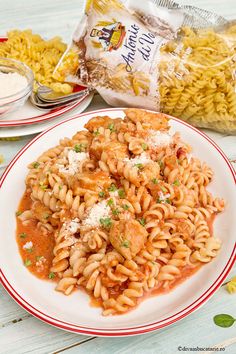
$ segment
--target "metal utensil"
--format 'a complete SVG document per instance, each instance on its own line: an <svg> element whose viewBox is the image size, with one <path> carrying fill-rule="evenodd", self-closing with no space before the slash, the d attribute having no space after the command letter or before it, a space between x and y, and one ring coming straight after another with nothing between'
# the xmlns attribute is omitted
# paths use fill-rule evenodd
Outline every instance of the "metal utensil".
<svg viewBox="0 0 236 354"><path fill-rule="evenodd" d="M33 92L30 97L30 100L33 105L40 109L51 109L72 104L72 103L80 98L85 96L89 94L92 90L88 88L81 90L83 91L74 92L70 94L64 95L57 93L50 88L41 84L37 81L38 88L37 92Z"/></svg>
<svg viewBox="0 0 236 354"><path fill-rule="evenodd" d="M72 99L68 101L64 102L66 101L51 102L51 103L44 102L39 99L36 93L32 93L30 97L30 101L32 105L40 109L47 109L45 110L54 109L63 106L65 106L73 104L76 100L77 99Z"/></svg>
<svg viewBox="0 0 236 354"><path fill-rule="evenodd" d="M90 93L91 90L88 88L82 90L77 92L74 92L70 94L63 95L60 93L58 93L49 88L45 86L41 86L38 88L37 95L38 97L41 101L50 103L53 102L59 102L57 101L64 102L69 101L72 99L77 99L89 93Z"/></svg>

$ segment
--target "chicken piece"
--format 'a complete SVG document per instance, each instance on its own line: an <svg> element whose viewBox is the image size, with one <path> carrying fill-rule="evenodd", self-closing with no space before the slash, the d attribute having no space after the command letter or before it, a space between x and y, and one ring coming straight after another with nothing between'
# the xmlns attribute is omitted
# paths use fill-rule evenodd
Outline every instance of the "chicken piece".
<svg viewBox="0 0 236 354"><path fill-rule="evenodd" d="M144 165L140 172L141 177L143 181L146 181L146 183L151 180L155 178L159 178L160 176L160 168L158 163L153 161L150 162L145 165Z"/></svg>
<svg viewBox="0 0 236 354"><path fill-rule="evenodd" d="M94 172L85 172L77 175L77 181L75 182L74 187L75 194L80 194L80 189L86 189L91 191L98 192L108 188L110 186L111 182L111 181L110 177L108 173L103 171L96 171Z"/></svg>
<svg viewBox="0 0 236 354"><path fill-rule="evenodd" d="M99 160L101 159L101 156L103 152L105 152L108 158L113 159L113 158L118 159L122 159L128 156L128 149L126 144L121 143L117 141L113 141L105 142L105 137L103 136L98 136L98 137L94 139L90 148L90 155L92 158L94 157Z"/></svg>
<svg viewBox="0 0 236 354"><path fill-rule="evenodd" d="M114 248L123 256L127 259L130 260L143 248L147 238L147 232L145 228L137 221L133 219L127 220L121 220L113 223L110 230L109 237L111 243Z"/></svg>
<svg viewBox="0 0 236 354"><path fill-rule="evenodd" d="M100 160L103 149L106 144L106 139L104 135L99 135L95 137L94 138L90 147L90 156L91 158L95 158L96 160Z"/></svg>
<svg viewBox="0 0 236 354"><path fill-rule="evenodd" d="M108 116L99 116L92 118L85 124L85 128L92 132L96 131L99 127L109 128L111 125L112 129L115 129L117 126L117 129L121 121L121 118L119 118L113 119Z"/></svg>
<svg viewBox="0 0 236 354"><path fill-rule="evenodd" d="M35 218L43 223L47 223L52 214L51 210L43 204L42 203L38 201L34 201L32 204L32 214L33 218Z"/></svg>
<svg viewBox="0 0 236 354"><path fill-rule="evenodd" d="M147 129L160 130L167 130L169 129L168 120L169 120L165 114L149 112L144 110L132 108L128 109L125 109L124 111L128 119L135 123L139 122L143 124L143 128Z"/></svg>
<svg viewBox="0 0 236 354"><path fill-rule="evenodd" d="M172 170L176 168L178 168L178 161L176 156L175 155L172 155L164 157L164 161L165 165L171 169Z"/></svg>
<svg viewBox="0 0 236 354"><path fill-rule="evenodd" d="M102 149L109 159L115 159L113 158L120 160L124 159L124 158L129 156L128 152L128 148L126 144L118 142L119 141L112 141L105 144Z"/></svg>

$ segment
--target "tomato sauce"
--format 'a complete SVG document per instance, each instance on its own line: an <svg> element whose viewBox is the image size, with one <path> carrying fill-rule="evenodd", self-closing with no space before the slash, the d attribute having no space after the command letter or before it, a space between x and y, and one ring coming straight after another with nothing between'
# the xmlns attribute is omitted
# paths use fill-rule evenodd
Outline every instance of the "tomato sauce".
<svg viewBox="0 0 236 354"><path fill-rule="evenodd" d="M48 279L52 262L53 256L54 241L54 237L53 233L49 233L45 234L37 227L37 220L30 220L24 224L17 216L17 227L16 238L18 245L19 251L23 261L24 265L36 276L42 279ZM29 194L25 193L22 198L20 202L18 210L22 212L31 208L32 201L31 200ZM26 247L31 244L32 242L32 247Z"/></svg>
<svg viewBox="0 0 236 354"><path fill-rule="evenodd" d="M50 276L50 270L54 256L53 255L53 250L55 243L53 233L43 233L37 226L37 220L30 220L24 223L17 216L17 227L16 238L21 256L24 264L29 270L32 273L39 278L44 279L52 279L56 281L58 277ZM136 308L140 302L149 297L168 293L199 270L200 266L199 265L194 267L188 266L182 268L180 275L176 277L174 281L169 283L168 288L163 288L163 283L147 292L140 298L138 298L136 306L129 309L132 310ZM26 191L20 202L18 211L22 212L26 210L30 210L32 205L32 201L29 194ZM109 297L111 298L115 298L121 294L127 287L127 283L125 282L115 287L108 287ZM102 307L102 299L100 298L96 299L90 292L90 305L94 307ZM212 234L215 215L213 214L207 221L210 230L210 234ZM28 248L23 247L28 243L32 243L32 247ZM86 291L83 287L79 286L79 290Z"/></svg>

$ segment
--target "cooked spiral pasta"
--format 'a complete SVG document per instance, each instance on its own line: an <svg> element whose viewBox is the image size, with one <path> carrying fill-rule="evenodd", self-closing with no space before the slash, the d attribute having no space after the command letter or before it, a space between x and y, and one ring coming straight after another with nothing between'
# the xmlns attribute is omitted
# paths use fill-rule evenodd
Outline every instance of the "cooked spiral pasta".
<svg viewBox="0 0 236 354"><path fill-rule="evenodd" d="M25 228L33 227L39 243L52 236L54 241L50 260L43 254L48 263L46 276L57 281L56 290L68 295L77 288L82 288L102 306L104 316L124 313L135 307L145 295L157 289L167 292L177 284L182 277L193 272L216 257L221 246L221 241L213 237L211 225L216 214L224 210L224 201L213 196L206 188L213 178L213 172L206 164L193 157L189 158L190 146L182 141L179 134L170 135L166 117L141 110L127 109L123 120L119 118L113 120L106 116L93 118L85 125L87 131L78 132L70 139L65 137L55 148L51 148L28 166L29 172L26 178L26 191L20 207L21 212L18 216L18 223ZM43 261L38 260L37 274L43 273ZM164 137L168 140L168 144L158 142ZM36 245L28 257L33 256L37 249ZM33 257L29 268L33 271Z"/></svg>

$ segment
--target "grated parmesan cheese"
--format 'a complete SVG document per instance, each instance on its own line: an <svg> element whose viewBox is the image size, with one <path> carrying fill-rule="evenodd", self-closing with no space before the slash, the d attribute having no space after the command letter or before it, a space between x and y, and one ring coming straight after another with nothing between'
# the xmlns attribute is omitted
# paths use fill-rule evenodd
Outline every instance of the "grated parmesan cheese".
<svg viewBox="0 0 236 354"><path fill-rule="evenodd" d="M15 98L20 98L21 96L21 92L27 88L28 84L26 77L16 72L13 72L5 73L1 71L0 74L0 97L1 99L8 96L14 95L18 93L20 94ZM4 102L7 103L7 100Z"/></svg>
<svg viewBox="0 0 236 354"><path fill-rule="evenodd" d="M166 146L170 144L172 139L172 136L168 133L160 132L162 131L149 130L149 135L146 141L150 147L155 148L163 146Z"/></svg>
<svg viewBox="0 0 236 354"><path fill-rule="evenodd" d="M74 219L69 222L65 222L63 225L65 231L71 233L71 234L75 234L78 230L80 227L79 219L77 218Z"/></svg>
<svg viewBox="0 0 236 354"><path fill-rule="evenodd" d="M118 191L117 189L116 191L112 192L111 190L109 193L110 197L113 197L114 198L119 196Z"/></svg>
<svg viewBox="0 0 236 354"><path fill-rule="evenodd" d="M193 156L190 152L187 156L188 163L190 163L192 158L193 158Z"/></svg>
<svg viewBox="0 0 236 354"><path fill-rule="evenodd" d="M39 267L43 267L43 263L47 262L46 261L46 258L43 256L42 255L36 263L36 266Z"/></svg>
<svg viewBox="0 0 236 354"><path fill-rule="evenodd" d="M27 249L25 250L30 249L33 247L33 243L30 241L28 242L27 242L23 245L23 249Z"/></svg>
<svg viewBox="0 0 236 354"><path fill-rule="evenodd" d="M69 163L67 167L66 167L62 165L58 165L59 168L59 172L64 173L66 173L70 175L73 175L77 173L81 162L89 158L89 157L88 153L82 152L77 153L73 150L69 150L68 155L68 161Z"/></svg>
<svg viewBox="0 0 236 354"><path fill-rule="evenodd" d="M100 219L108 217L110 213L110 208L107 204L107 200L104 200L94 205L90 210L86 219L82 221L84 226L89 226L96 227L100 226Z"/></svg>
<svg viewBox="0 0 236 354"><path fill-rule="evenodd" d="M139 155L132 159L126 158L123 159L123 161L128 163L129 164L133 166L137 164L141 164L143 165L148 163L152 161L149 156L145 153L141 153L143 154Z"/></svg>
<svg viewBox="0 0 236 354"><path fill-rule="evenodd" d="M170 194L165 194L165 196L161 190L160 192L158 192L160 202L166 202L164 201L170 197Z"/></svg>

